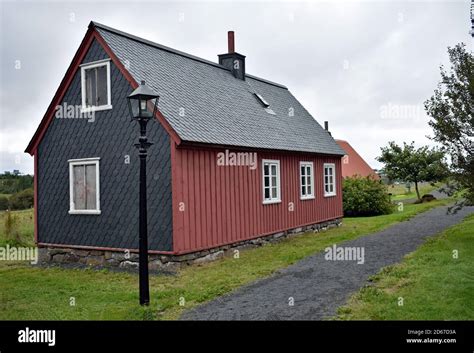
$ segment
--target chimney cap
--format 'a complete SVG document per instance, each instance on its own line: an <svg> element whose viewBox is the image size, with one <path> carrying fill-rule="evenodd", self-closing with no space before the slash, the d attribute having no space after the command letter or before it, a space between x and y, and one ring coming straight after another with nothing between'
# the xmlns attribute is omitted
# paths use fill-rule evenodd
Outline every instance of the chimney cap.
<svg viewBox="0 0 474 353"><path fill-rule="evenodd" d="M235 51L235 42L234 31L228 31L228 53L234 53Z"/></svg>

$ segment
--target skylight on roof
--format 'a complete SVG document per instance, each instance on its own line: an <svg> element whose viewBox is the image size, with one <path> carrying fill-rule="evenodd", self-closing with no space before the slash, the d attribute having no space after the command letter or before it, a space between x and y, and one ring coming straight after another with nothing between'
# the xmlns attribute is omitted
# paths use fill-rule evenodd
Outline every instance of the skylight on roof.
<svg viewBox="0 0 474 353"><path fill-rule="evenodd" d="M276 113L270 108L264 108L266 112L272 115L276 115Z"/></svg>
<svg viewBox="0 0 474 353"><path fill-rule="evenodd" d="M267 108L271 105L259 94L257 93L254 93L257 98L260 102L265 108Z"/></svg>

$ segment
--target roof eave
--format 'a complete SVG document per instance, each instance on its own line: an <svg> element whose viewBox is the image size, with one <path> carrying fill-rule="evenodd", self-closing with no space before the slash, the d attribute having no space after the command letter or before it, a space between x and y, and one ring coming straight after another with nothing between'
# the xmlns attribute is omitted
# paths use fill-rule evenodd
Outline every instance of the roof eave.
<svg viewBox="0 0 474 353"><path fill-rule="evenodd" d="M319 152L313 151L296 150L284 149L278 149L268 148L237 145L221 144L204 142L187 140L181 140L180 148L192 147L196 148L229 149L227 148L235 149L239 149L243 151L260 151L273 152L290 153L309 154L325 156L330 156L341 157L345 155L344 153L331 152L317 151Z"/></svg>

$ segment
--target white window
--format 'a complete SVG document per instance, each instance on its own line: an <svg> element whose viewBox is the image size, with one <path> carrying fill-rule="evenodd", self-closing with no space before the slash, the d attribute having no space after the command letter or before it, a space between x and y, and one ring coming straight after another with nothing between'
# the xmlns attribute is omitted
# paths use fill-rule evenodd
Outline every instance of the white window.
<svg viewBox="0 0 474 353"><path fill-rule="evenodd" d="M75 159L69 160L70 203L69 214L100 214L100 196L99 173L99 158L88 158L84 159Z"/></svg>
<svg viewBox="0 0 474 353"><path fill-rule="evenodd" d="M82 111L93 111L110 109L112 108L111 101L110 69L110 68L110 59L103 60L81 65Z"/></svg>
<svg viewBox="0 0 474 353"><path fill-rule="evenodd" d="M280 162L277 160L262 160L263 174L263 203L265 204L276 203L281 201L280 194Z"/></svg>
<svg viewBox="0 0 474 353"><path fill-rule="evenodd" d="M313 162L300 162L300 182L301 186L300 193L301 199L314 199L314 185L313 166Z"/></svg>
<svg viewBox="0 0 474 353"><path fill-rule="evenodd" d="M325 164L324 165L324 195L327 196L332 196L336 195L335 173L335 164L327 163Z"/></svg>

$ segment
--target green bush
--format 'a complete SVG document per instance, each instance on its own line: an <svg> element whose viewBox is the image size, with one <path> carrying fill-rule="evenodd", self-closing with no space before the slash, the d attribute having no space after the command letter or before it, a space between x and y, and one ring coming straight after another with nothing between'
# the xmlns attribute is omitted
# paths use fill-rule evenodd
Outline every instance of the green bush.
<svg viewBox="0 0 474 353"><path fill-rule="evenodd" d="M386 186L371 177L353 177L349 178L345 178L343 182L343 207L345 216L371 216L389 214L393 211L393 206L390 201Z"/></svg>
<svg viewBox="0 0 474 353"><path fill-rule="evenodd" d="M0 195L0 211L3 211L8 209L9 207L9 199L8 197L4 195Z"/></svg>
<svg viewBox="0 0 474 353"><path fill-rule="evenodd" d="M26 189L10 196L9 203L10 209L13 210L18 210L32 208L34 203L34 192L32 188L28 189Z"/></svg>

